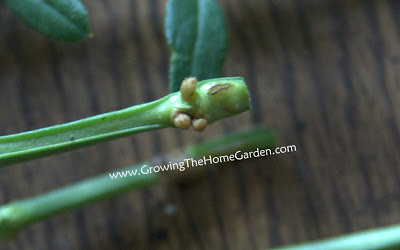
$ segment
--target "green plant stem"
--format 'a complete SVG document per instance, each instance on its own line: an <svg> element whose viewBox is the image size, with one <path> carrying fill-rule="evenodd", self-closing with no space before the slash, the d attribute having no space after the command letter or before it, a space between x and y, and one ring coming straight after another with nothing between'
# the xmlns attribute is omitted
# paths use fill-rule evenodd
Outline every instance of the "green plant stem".
<svg viewBox="0 0 400 250"><path fill-rule="evenodd" d="M312 242L308 242L300 244L281 247L270 249L273 250L342 250L379 250L400 249L400 225L392 225L385 227L363 231L326 239Z"/></svg>
<svg viewBox="0 0 400 250"><path fill-rule="evenodd" d="M200 117L206 119L208 123L240 113L250 108L248 90L242 78L238 77L231 77L206 80L198 83L192 98L188 100L182 100L180 92L173 93L153 102L138 105L121 110L103 114L68 123L22 133L0 137L0 167L23 162L84 147L141 132L175 126L172 120L173 113L183 112L194 118ZM217 88L221 84L229 84L229 88Z"/></svg>
<svg viewBox="0 0 400 250"><path fill-rule="evenodd" d="M0 236L6 238L13 235L17 231L34 222L39 221L51 216L83 205L92 202L114 196L131 189L141 189L152 185L158 182L159 176L157 173L149 173L149 174L114 180L107 174L100 175L86 180L81 181L71 185L30 198L21 200L14 201L0 207ZM120 170L121 171L129 170L139 168L148 162L142 162L140 164Z"/></svg>
<svg viewBox="0 0 400 250"><path fill-rule="evenodd" d="M33 197L21 200L17 200L0 207L0 236L5 237L11 236L19 230L32 223L71 209L82 206L88 203L111 197L129 190L144 188L166 180L168 182L185 177L181 171L175 170L170 170L163 172L156 172L114 179L107 173L66 186L56 190ZM144 162L125 168L112 171L115 172L123 172L133 170L140 170L143 165L153 166L162 162L166 164L169 162L181 162L185 158L200 158L207 155L211 152L215 155L221 155L227 153L231 153L241 150L241 151L270 148L276 146L276 137L267 127L261 127L252 130L214 139L210 141L186 147L184 150L179 150L163 157L156 157L151 161ZM199 169L201 172L204 167L197 166L188 168L189 174L197 174Z"/></svg>

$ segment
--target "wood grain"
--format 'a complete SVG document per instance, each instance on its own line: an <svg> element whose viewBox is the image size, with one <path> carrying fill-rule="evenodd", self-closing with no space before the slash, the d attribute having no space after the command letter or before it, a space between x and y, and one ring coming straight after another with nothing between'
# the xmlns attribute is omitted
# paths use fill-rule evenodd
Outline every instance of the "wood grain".
<svg viewBox="0 0 400 250"><path fill-rule="evenodd" d="M132 192L58 216L31 226L9 241L0 241L0 249L258 249L310 240L400 222L400 155L398 151L400 144L400 6L399 1L341 0L267 0L231 1L225 0L221 2L227 17L230 45L223 76L244 76L252 91L253 110L213 125L202 133L169 129L142 134L92 147L11 167L0 169L0 203L37 194L95 174L104 172L146 159L158 153L167 152L176 147L261 123L269 125L279 134L280 145L297 145L298 152L283 155L226 164L219 173L208 173L200 180L190 184L159 186L139 192ZM166 94L169 53L163 34L164 1L101 0L84 2L89 10L94 38L76 45L50 41L27 28L0 2L0 135L9 134L69 121L156 99ZM174 214L164 212L171 205L177 207Z"/></svg>

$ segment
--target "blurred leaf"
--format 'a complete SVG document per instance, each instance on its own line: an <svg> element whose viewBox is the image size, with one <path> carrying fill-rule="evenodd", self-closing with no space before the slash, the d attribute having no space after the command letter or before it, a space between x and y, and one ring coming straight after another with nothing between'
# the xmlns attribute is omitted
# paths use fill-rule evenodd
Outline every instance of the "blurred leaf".
<svg viewBox="0 0 400 250"><path fill-rule="evenodd" d="M184 78L190 76L194 76L201 80L209 78L218 77L220 73L226 53L227 41L226 29L223 14L217 0L169 0L166 7L165 28L165 34L169 45L172 51L169 72L169 88L170 92L178 91L181 83Z"/></svg>
<svg viewBox="0 0 400 250"><path fill-rule="evenodd" d="M5 0L9 7L26 23L32 28L46 36L56 39L72 42L76 42L84 39L90 36L90 28L89 28L87 11L80 0Z"/></svg>

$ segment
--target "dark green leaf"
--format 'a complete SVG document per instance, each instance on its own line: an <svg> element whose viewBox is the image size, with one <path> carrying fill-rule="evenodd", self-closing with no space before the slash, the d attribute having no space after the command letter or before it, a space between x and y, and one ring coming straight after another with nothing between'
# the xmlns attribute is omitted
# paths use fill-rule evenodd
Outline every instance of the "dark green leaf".
<svg viewBox="0 0 400 250"><path fill-rule="evenodd" d="M9 7L22 19L31 27L41 33L51 38L72 42L80 41L90 36L90 30L88 20L87 11L80 0L5 0Z"/></svg>
<svg viewBox="0 0 400 250"><path fill-rule="evenodd" d="M169 73L169 88L170 92L178 91L181 83L184 78L190 76L194 76L201 80L209 78L217 77L220 73L226 53L227 43L226 29L223 14L217 0L169 0L166 7L165 32L168 43L172 51Z"/></svg>

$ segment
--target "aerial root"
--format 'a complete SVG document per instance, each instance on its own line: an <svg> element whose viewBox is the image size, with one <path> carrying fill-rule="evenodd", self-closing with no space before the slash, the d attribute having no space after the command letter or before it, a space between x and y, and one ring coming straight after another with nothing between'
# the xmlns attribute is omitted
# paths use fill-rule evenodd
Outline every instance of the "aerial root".
<svg viewBox="0 0 400 250"><path fill-rule="evenodd" d="M195 91L197 83L197 78L193 77L189 77L185 79L184 79L181 85L180 90L182 100L185 101L189 100L193 95Z"/></svg>
<svg viewBox="0 0 400 250"><path fill-rule="evenodd" d="M191 127L189 126L192 126L195 131L202 131L206 128L207 124L207 120L203 118L195 118L184 112L183 111L175 110L175 111L172 116L172 121L174 125L178 128L185 130ZM197 84L197 79L194 77L189 77L185 79L184 79L181 85L180 90L181 97L182 101L186 101L190 100L193 96L194 95Z"/></svg>

